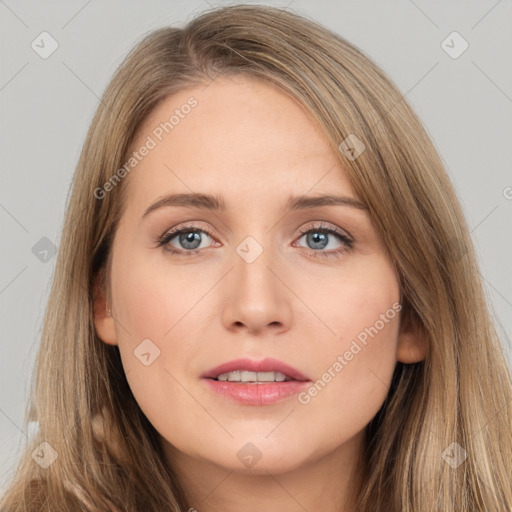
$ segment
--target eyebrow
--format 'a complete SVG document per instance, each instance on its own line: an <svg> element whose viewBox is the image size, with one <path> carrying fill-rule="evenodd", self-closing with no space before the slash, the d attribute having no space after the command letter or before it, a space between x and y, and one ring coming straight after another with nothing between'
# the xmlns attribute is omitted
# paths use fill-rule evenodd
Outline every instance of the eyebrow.
<svg viewBox="0 0 512 512"><path fill-rule="evenodd" d="M199 193L180 193L178 194L171 194L161 198L146 209L142 216L143 218L152 212L163 207L180 207L204 209L221 212L227 209L225 201L221 196ZM362 210L368 210L368 207L353 197L330 195L320 195L314 196L303 195L290 197L284 207L284 212L293 211L324 206L338 205L351 207Z"/></svg>

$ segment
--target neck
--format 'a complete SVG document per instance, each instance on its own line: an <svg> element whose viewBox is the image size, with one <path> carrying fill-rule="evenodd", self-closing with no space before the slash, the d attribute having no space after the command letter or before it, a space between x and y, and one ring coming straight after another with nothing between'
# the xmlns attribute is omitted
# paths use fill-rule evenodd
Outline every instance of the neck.
<svg viewBox="0 0 512 512"><path fill-rule="evenodd" d="M238 469L226 468L209 461L190 456L179 451L162 438L164 452L179 478L182 487L188 500L188 511L202 512L254 510L254 503L258 504L258 510L278 510L282 512L296 512L308 510L321 510L325 512L356 512L355 505L356 494L361 484L363 463L364 430L329 454L321 455L313 460L301 461L299 465L284 472L272 472L272 468L261 468L255 473L256 467L243 473Z"/></svg>

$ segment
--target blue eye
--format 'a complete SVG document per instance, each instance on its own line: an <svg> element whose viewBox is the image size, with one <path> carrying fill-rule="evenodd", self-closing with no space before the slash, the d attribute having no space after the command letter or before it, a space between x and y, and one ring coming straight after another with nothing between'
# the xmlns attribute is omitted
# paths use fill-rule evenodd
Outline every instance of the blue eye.
<svg viewBox="0 0 512 512"><path fill-rule="evenodd" d="M208 231L192 226L185 226L181 228L164 234L162 238L158 241L158 246L165 246L165 250L173 254L197 254L201 252L198 248L201 242L202 233L210 237ZM175 238L177 238L179 244L183 245L184 249L176 249L169 243Z"/></svg>
<svg viewBox="0 0 512 512"><path fill-rule="evenodd" d="M306 238L306 243L309 245L310 253L313 257L341 257L344 253L348 252L353 248L354 242L350 237L343 232L320 223L319 225L312 226L305 230L298 230L302 235L299 239ZM168 253L185 256L200 254L205 247L201 247L202 239L205 234L208 238L212 238L211 234L208 230L193 225L189 225L164 233L158 241L158 246L163 246ZM328 246L330 242L329 238L333 238L334 236L342 246L328 251L323 250ZM170 243L175 239L181 248Z"/></svg>
<svg viewBox="0 0 512 512"><path fill-rule="evenodd" d="M299 240L305 237L307 243L313 252L313 257L339 257L352 249L354 244L353 240L344 233L335 229L327 227L321 223L319 226L310 227L308 230L299 230L302 234ZM329 237L336 237L341 243L342 248L335 248L330 251L323 251L329 244Z"/></svg>

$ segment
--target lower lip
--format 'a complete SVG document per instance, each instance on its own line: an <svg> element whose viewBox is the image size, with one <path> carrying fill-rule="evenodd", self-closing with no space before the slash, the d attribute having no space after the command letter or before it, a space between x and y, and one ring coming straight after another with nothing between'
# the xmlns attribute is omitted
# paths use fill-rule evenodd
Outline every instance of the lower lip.
<svg viewBox="0 0 512 512"><path fill-rule="evenodd" d="M210 388L221 396L226 397L240 403L248 405L265 405L275 403L300 393L310 385L310 381L288 381L267 383L263 384L220 381L207 378L203 379Z"/></svg>

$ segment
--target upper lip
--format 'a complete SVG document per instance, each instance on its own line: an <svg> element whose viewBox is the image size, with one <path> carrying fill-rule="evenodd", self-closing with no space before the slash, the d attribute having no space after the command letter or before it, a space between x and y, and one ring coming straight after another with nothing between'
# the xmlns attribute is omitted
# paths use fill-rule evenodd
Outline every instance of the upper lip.
<svg viewBox="0 0 512 512"><path fill-rule="evenodd" d="M200 376L203 378L210 378L215 379L221 374L237 370L244 370L256 372L279 372L295 380L302 381L309 381L310 379L293 367L283 362L273 358L268 358L258 361L247 358L241 358L224 363L205 372Z"/></svg>

